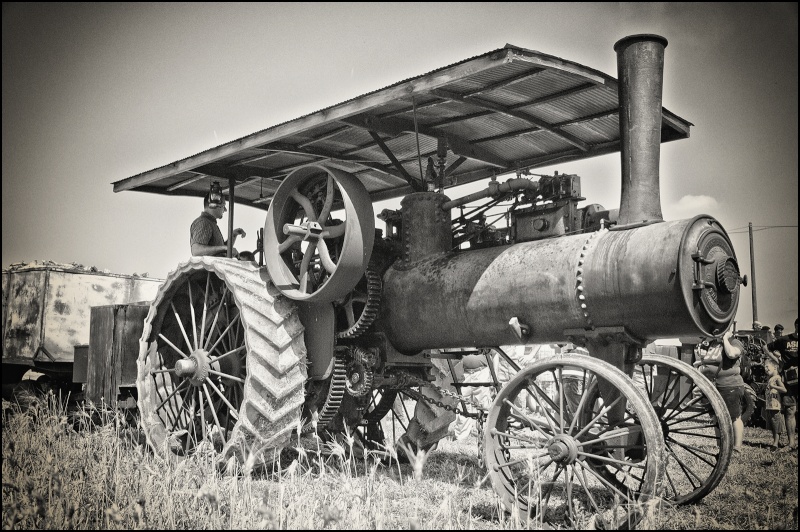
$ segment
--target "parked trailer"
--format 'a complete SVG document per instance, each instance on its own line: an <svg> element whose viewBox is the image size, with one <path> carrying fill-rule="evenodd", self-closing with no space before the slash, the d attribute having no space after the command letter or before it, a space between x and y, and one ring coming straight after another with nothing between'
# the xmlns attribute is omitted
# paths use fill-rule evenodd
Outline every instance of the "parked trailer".
<svg viewBox="0 0 800 532"><path fill-rule="evenodd" d="M484 428L480 443L492 485L506 508L524 515L565 515L572 526L591 513L609 527L635 524L650 497L662 495L677 504L699 501L719 484L732 454L732 425L721 397L708 379L679 359L641 352L655 338L718 336L734 321L742 281L733 247L720 223L706 214L679 221L662 220L658 172L660 143L689 137L690 123L661 107L665 38L638 34L616 43L619 80L571 61L509 45L114 183L114 189L201 197L227 181L230 243L235 202L267 210L259 264L226 258L194 257L176 267L158 291L145 322L138 362L138 403L143 431L155 453L191 455L203 441L216 447L223 459L265 456L288 443L296 431L316 430L321 434L358 429L364 440L389 444L379 422L395 408L397 392L412 393L418 404L401 443L428 449L443 437L456 412L478 416ZM465 347L494 352L519 373L501 388L490 409L469 412L466 400L447 387L443 375L468 352ZM620 151L622 155L621 205L618 210L591 204L583 207L579 175L531 175L530 169ZM531 343L571 343L588 348L590 355L560 354L521 368L497 346ZM401 210L381 212L387 233L375 232L373 202L402 196ZM485 189L451 200L445 190L488 178ZM493 224L487 213L502 207L505 227ZM639 365L642 386L630 379ZM502 183L495 177L516 174Z"/></svg>
<svg viewBox="0 0 800 532"><path fill-rule="evenodd" d="M73 264L64 264L47 261L36 262L16 264L2 270L2 338L3 342L2 361L3 385L7 389L19 383L27 371L33 370L61 383L85 383L89 375L101 370L88 364L90 347L92 307L120 306L138 302L149 306L163 280L144 276L117 274ZM97 354L98 366L106 360L104 356Z"/></svg>

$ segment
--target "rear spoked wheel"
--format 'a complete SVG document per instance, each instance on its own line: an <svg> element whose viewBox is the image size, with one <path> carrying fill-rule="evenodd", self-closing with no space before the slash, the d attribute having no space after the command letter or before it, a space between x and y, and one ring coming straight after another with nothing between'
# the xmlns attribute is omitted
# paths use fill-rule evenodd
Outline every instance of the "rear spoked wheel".
<svg viewBox="0 0 800 532"><path fill-rule="evenodd" d="M664 443L657 417L644 395L622 371L605 362L582 355L554 355L524 369L501 389L490 410L484 436L486 464L493 487L508 511L517 513L523 521L558 522L576 528L589 526L590 522L606 527L627 527L635 525L643 516L645 502L657 494L663 474ZM613 470L619 479L612 482L604 472L607 467ZM599 401L590 401L594 389L604 391Z"/></svg>
<svg viewBox="0 0 800 532"><path fill-rule="evenodd" d="M159 290L146 320L138 364L137 386L142 424L148 443L158 453L186 456L206 448L243 459L251 452L259 452L283 446L296 426L302 405L305 374L302 328L293 306L281 297L271 295L258 267L251 263L205 257L194 257L171 274Z"/></svg>
<svg viewBox="0 0 800 532"><path fill-rule="evenodd" d="M367 449L380 450L394 449L400 439L408 430L410 421L413 417L416 404L416 390L382 387L373 390L369 397L363 416L356 428L357 434Z"/></svg>

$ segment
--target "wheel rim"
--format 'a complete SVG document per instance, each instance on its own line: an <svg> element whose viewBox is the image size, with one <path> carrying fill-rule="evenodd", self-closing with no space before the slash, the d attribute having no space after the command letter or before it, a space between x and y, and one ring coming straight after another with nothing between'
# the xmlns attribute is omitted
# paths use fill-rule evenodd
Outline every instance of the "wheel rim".
<svg viewBox="0 0 800 532"><path fill-rule="evenodd" d="M271 296L257 265L234 260L194 257L171 274L159 290L145 322L138 363L137 385L142 427L149 445L159 454L185 456L206 448L243 458L253 450L262 451L282 446L299 421L306 373L303 361L305 349L302 343L302 328L294 308Z"/></svg>
<svg viewBox="0 0 800 532"><path fill-rule="evenodd" d="M306 166L289 174L276 192L269 209L265 223L264 246L266 265L277 288L289 298L302 301L330 302L346 296L362 277L371 253L374 240L374 216L371 201L365 187L351 174L336 169L319 166ZM336 226L329 215L338 203L344 207L345 222Z"/></svg>
<svg viewBox="0 0 800 532"><path fill-rule="evenodd" d="M544 521L567 521L572 527L585 527L592 517L612 526L626 526L641 519L641 503L655 494L661 476L663 443L656 416L649 404L625 374L607 363L581 355L558 355L535 363L522 371L504 386L491 407L484 436L487 468L494 488L507 510L519 513L525 520L533 516ZM591 416L590 396L599 379L612 385L620 397ZM618 423L608 423L607 409L625 403L627 412ZM618 470L623 480L619 485L599 472L599 463ZM565 377L574 379L580 399L571 400L565 391L565 385L571 385Z"/></svg>
<svg viewBox="0 0 800 532"><path fill-rule="evenodd" d="M645 391L659 418L664 436L668 458L665 476L665 487L664 498L676 504L685 504L697 502L714 489L722 479L728 467L733 447L733 428L726 406L714 385L695 369L682 361L661 355L645 355L639 363L642 378L637 383Z"/></svg>

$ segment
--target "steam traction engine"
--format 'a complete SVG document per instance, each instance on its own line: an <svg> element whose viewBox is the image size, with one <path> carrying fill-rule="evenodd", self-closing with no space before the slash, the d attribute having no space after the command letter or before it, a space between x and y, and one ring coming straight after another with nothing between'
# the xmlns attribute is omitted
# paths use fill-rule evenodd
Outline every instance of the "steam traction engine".
<svg viewBox="0 0 800 532"><path fill-rule="evenodd" d="M400 210L381 212L387 232L376 231L372 202L381 198L359 172L341 169L348 157L341 153L328 164L301 164L273 183L263 237L264 264L194 256L169 275L152 304L141 341L138 387L142 426L155 452L187 455L210 443L226 458L268 453L285 445L294 433L357 431L367 444L393 445L389 427L380 421L398 407L397 394L416 398L417 407L401 439L407 447L427 449L443 437L456 412L480 417L483 423L482 452L494 488L508 510L528 516L558 510L576 525L588 514L616 524L638 520L644 500L661 495L678 503L695 502L711 491L723 477L731 454L732 428L723 403L712 384L684 362L666 357L641 355L641 347L656 338L721 334L735 316L741 280L731 241L717 221L705 214L681 221L664 221L661 216L658 163L665 122L678 120L660 107L665 38L647 35L629 37L617 42L619 81L550 56L507 47L530 70L507 77L507 85L524 81L552 66L569 77L584 71L618 93L618 142L623 164L621 204L618 211L592 204L583 208L579 176L563 174L527 179L529 164L515 163L517 176L502 182L492 176L486 189L454 200L444 194L459 166L471 157L503 165L475 141L465 147L464 138L442 132L424 120L425 100L404 111L414 121L402 123L398 110L364 118L355 107L336 107L339 129L329 129L327 139L356 126L366 129L407 182ZM490 349L520 372L500 389L489 411L475 413L459 393L459 361L468 348ZM409 131L436 139L424 178L411 177L385 135ZM499 346L559 342L585 346L591 355L559 354L521 369ZM474 72L459 65L421 78L412 90L428 90L432 100L466 101L469 87L462 82L460 95L435 86ZM587 145L565 125L548 128L541 119L535 129L556 134L576 145L538 163L606 153L614 143ZM320 155L305 148L311 141L277 144L264 135L252 142L279 155ZM595 82L558 91L561 98L597 87ZM511 117L535 117L508 103L501 111ZM228 172L231 193L248 180ZM500 207L505 225L491 223L489 214ZM415 158L405 158L408 168L422 167L419 146ZM501 106L485 97L476 101L491 112ZM448 385L442 375L455 375L455 388ZM212 175L212 162L196 172ZM484 95L501 84L483 86Z"/></svg>

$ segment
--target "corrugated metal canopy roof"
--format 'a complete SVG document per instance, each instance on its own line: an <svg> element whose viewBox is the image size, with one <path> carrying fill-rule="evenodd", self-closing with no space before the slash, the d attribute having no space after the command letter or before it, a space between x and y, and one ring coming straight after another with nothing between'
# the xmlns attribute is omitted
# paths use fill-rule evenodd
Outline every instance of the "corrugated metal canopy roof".
<svg viewBox="0 0 800 532"><path fill-rule="evenodd" d="M324 164L353 173L364 183L374 201L401 196L412 191L411 183L419 180L417 137L424 168L429 156L437 161L437 146L444 140L448 146L445 188L516 171L616 152L620 150L617 80L594 69L542 53L508 45L499 49L442 68L252 134L164 166L113 183L114 191L134 190L169 195L204 196L215 179L225 187L231 177L235 180L235 202L265 209L282 179L295 169L308 164ZM663 108L662 142L689 137L691 123Z"/></svg>

